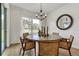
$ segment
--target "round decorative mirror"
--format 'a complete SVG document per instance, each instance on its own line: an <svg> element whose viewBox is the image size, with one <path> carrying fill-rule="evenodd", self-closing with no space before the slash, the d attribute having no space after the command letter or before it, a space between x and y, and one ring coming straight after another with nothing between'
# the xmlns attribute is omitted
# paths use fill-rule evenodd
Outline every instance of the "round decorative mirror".
<svg viewBox="0 0 79 59"><path fill-rule="evenodd" d="M73 23L73 19L70 15L66 14L62 14L64 15L59 16L56 22L57 27L62 30L65 30L71 27Z"/></svg>

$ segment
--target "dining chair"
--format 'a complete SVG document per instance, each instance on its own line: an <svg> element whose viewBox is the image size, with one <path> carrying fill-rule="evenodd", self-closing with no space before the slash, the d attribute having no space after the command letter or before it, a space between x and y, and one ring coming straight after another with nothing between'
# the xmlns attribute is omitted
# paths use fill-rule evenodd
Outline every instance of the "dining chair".
<svg viewBox="0 0 79 59"><path fill-rule="evenodd" d="M29 34L27 33L23 33L23 40L20 36L21 48L20 49L19 56L21 54L21 50L23 50L22 56L23 54L24 56L25 51L30 50L34 48L35 50L35 42L30 40L27 38L26 38Z"/></svg>
<svg viewBox="0 0 79 59"><path fill-rule="evenodd" d="M43 41L39 41L39 56L58 56L59 52L59 40L45 40Z"/></svg>
<svg viewBox="0 0 79 59"><path fill-rule="evenodd" d="M62 48L69 51L69 55L71 56L71 51L70 51L72 44L74 37L73 35L70 35L70 38L62 38L60 42L60 48Z"/></svg>
<svg viewBox="0 0 79 59"><path fill-rule="evenodd" d="M21 54L21 50L23 50L22 57L24 55L25 51L30 50L34 48L35 49L35 42L29 40L28 38L24 39L23 40L20 36L21 46L21 47L19 55ZM35 52L37 50L33 51Z"/></svg>

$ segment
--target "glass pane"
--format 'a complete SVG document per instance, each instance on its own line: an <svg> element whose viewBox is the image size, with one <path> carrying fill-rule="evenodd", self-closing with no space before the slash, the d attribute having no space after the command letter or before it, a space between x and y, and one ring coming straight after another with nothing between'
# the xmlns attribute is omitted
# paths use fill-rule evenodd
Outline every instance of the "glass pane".
<svg viewBox="0 0 79 59"><path fill-rule="evenodd" d="M30 34L31 34L31 25L32 23L30 18L22 17L22 33L26 32Z"/></svg>
<svg viewBox="0 0 79 59"><path fill-rule="evenodd" d="M41 26L40 22L41 21L37 19L33 19L32 29L33 33L34 34L38 34L38 32Z"/></svg>
<svg viewBox="0 0 79 59"><path fill-rule="evenodd" d="M40 20L36 19L32 19L24 17L22 17L22 33L27 32L30 34L38 34L38 31L41 27Z"/></svg>

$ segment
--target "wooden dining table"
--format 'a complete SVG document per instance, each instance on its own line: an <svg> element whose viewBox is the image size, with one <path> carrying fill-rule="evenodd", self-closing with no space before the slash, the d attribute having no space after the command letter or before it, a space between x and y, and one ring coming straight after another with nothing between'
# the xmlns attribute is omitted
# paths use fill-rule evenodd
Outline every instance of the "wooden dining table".
<svg viewBox="0 0 79 59"><path fill-rule="evenodd" d="M62 37L58 35L54 35L44 36L40 36L37 34L32 34L30 35L29 35L25 38L29 38L27 39L34 41L36 44L36 48L35 55L38 56L39 50L39 41L50 40L57 40L62 38Z"/></svg>

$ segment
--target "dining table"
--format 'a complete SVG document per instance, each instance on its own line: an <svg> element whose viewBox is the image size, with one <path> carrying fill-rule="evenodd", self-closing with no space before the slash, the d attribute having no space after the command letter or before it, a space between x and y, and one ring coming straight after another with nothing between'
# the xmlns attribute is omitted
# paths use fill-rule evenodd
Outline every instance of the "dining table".
<svg viewBox="0 0 79 59"><path fill-rule="evenodd" d="M37 34L32 34L30 35L29 35L25 38L29 38L27 39L34 41L36 45L34 46L36 46L35 49L36 49L35 52L35 56L38 56L39 50L39 41L50 40L57 40L63 38L59 35L55 35L51 34L48 36L40 36Z"/></svg>

